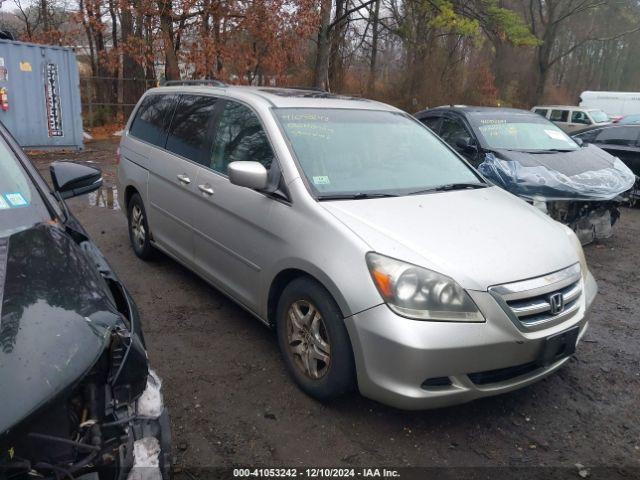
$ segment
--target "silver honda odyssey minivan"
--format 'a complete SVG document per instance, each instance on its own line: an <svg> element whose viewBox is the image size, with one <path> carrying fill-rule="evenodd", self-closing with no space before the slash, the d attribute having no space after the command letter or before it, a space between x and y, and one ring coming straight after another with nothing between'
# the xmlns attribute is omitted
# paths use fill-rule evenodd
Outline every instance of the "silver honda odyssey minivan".
<svg viewBox="0 0 640 480"><path fill-rule="evenodd" d="M398 408L419 409L455 404L524 387L552 373L567 362L588 327L586 314L598 290L575 234L522 200L492 185L428 129L406 113L385 104L309 90L213 85L172 85L149 90L137 104L121 140L118 174L133 250L142 259L150 259L156 248L188 267L275 330L286 368L301 389L316 399L329 399L357 387L363 395Z"/></svg>

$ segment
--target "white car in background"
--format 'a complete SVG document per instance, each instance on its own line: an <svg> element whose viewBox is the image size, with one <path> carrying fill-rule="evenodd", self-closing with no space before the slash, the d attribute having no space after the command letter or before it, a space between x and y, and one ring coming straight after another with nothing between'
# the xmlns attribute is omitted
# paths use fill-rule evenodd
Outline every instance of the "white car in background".
<svg viewBox="0 0 640 480"><path fill-rule="evenodd" d="M532 111L548 119L564 131L568 133L574 132L592 126L602 126L610 124L611 120L608 115L601 110L570 106L549 105L551 106L535 106Z"/></svg>

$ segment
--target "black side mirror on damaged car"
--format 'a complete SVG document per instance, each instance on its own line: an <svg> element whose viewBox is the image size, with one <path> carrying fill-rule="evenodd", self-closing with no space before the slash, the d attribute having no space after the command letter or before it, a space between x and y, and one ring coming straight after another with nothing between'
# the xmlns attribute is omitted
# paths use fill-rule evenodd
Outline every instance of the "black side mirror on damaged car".
<svg viewBox="0 0 640 480"><path fill-rule="evenodd" d="M475 140L471 137L459 137L455 139L454 144L456 148L466 153L471 153L477 151L477 146Z"/></svg>
<svg viewBox="0 0 640 480"><path fill-rule="evenodd" d="M102 186L102 175L99 169L76 163L60 161L52 163L50 167L50 172L55 192L59 194L62 199L66 199L91 192L96 190Z"/></svg>

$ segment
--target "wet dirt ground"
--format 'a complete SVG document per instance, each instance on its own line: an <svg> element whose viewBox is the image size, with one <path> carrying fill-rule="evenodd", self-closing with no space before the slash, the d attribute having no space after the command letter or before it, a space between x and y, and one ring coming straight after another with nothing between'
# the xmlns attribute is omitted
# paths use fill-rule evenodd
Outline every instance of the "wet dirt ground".
<svg viewBox="0 0 640 480"><path fill-rule="evenodd" d="M624 209L613 238L585 247L586 256L600 290L590 315L590 328L573 359L555 375L520 391L441 410L408 413L383 406L354 394L323 406L305 395L288 379L280 358L274 334L213 288L165 255L148 264L136 258L129 245L125 216L118 209L118 197L113 188L116 141L90 142L82 153L35 154L30 156L46 177L50 161L66 158L94 162L104 170L105 188L99 194L71 200L69 204L132 293L141 311L151 362L163 379L165 399L171 411L174 442L174 468L179 471L195 467L222 466L377 466L485 467L492 466L535 467L542 466L565 467L572 477L610 478L615 469L632 467L630 478L640 474L640 209ZM614 467L603 476L598 474L597 466Z"/></svg>

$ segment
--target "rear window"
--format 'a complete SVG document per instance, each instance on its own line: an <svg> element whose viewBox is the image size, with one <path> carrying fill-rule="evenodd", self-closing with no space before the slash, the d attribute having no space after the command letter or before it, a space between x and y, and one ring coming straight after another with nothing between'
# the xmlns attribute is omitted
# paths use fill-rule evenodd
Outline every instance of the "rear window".
<svg viewBox="0 0 640 480"><path fill-rule="evenodd" d="M158 94L153 94L145 97L136 112L136 115L130 128L129 133L139 139L159 147L164 147L165 137L168 126L176 103L176 99L175 95Z"/></svg>

